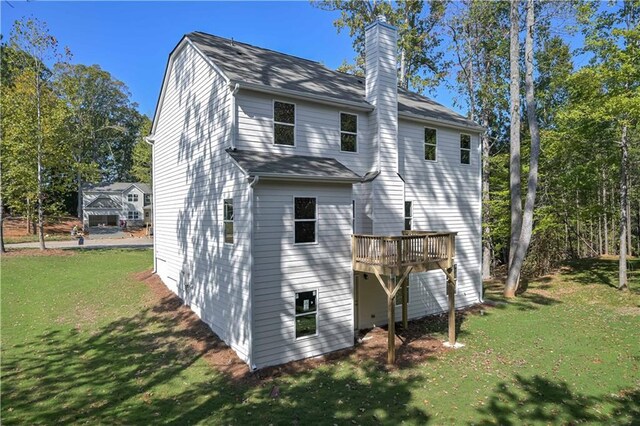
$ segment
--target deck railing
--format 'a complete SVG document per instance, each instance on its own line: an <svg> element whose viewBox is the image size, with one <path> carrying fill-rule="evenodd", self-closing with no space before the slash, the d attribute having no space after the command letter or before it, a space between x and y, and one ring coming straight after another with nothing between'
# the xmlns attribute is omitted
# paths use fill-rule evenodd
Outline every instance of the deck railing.
<svg viewBox="0 0 640 426"><path fill-rule="evenodd" d="M455 233L416 231L404 231L402 236L352 235L353 265L355 270L368 271L376 267L380 273L394 273L410 266L421 269L429 269L430 264L435 266L440 262L452 262L455 255Z"/></svg>

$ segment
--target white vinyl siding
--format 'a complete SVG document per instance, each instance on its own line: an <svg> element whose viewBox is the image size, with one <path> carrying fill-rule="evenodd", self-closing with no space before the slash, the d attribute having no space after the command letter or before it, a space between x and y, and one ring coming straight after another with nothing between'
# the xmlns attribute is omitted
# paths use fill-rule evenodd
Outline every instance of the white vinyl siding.
<svg viewBox="0 0 640 426"><path fill-rule="evenodd" d="M153 163L154 177L155 254L158 274L167 287L173 291L222 339L234 349L241 359L249 362L250 352L251 257L250 246L250 189L245 178L225 152L230 136L230 92L226 81L186 42L182 48L177 49L165 83L165 94L156 124ZM223 199L234 199L234 232L237 237L235 245L224 244L223 219Z"/></svg>
<svg viewBox="0 0 640 426"><path fill-rule="evenodd" d="M253 288L254 362L258 368L316 355L351 346L353 342L353 302L350 246L352 193L350 184L300 184L262 180L254 187L254 228L253 232L254 272ZM294 197L315 197L317 201L317 244L291 245L294 237L293 204L290 200ZM295 339L294 293L298 292L320 290L317 315L317 335Z"/></svg>

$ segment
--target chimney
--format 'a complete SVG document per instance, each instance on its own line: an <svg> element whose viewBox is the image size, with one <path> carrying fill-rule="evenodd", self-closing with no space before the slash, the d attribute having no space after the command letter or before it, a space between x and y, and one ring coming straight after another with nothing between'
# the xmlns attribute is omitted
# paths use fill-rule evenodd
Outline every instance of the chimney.
<svg viewBox="0 0 640 426"><path fill-rule="evenodd" d="M397 87L398 83L397 72L397 28L387 23L384 16L380 16L365 29L365 57L366 85L365 90L366 100L376 107L370 117L370 131L372 146L374 153L374 168L381 172L373 182L372 193L373 227L374 233L386 235L399 235L404 227L403 215L404 201L404 183L398 174L398 100Z"/></svg>

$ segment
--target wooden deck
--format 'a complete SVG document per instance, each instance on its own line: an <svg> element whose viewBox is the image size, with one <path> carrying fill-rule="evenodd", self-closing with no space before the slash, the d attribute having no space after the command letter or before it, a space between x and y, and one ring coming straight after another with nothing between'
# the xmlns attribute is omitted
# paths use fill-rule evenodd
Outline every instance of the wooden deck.
<svg viewBox="0 0 640 426"><path fill-rule="evenodd" d="M411 272L422 272L437 269L447 269L453 265L455 256L455 233L416 231L404 231L402 236L352 235L352 262L354 271L391 276L401 275L411 266Z"/></svg>

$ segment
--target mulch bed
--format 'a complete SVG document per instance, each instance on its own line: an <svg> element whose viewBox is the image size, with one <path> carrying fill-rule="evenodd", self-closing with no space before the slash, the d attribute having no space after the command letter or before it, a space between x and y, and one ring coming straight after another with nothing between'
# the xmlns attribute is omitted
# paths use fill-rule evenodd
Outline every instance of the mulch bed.
<svg viewBox="0 0 640 426"><path fill-rule="evenodd" d="M281 376L309 370L328 363L334 363L348 359L354 361L376 360L381 369L393 370L421 363L434 358L448 349L444 347L441 340L432 336L428 331L445 328L448 320L446 315L437 315L411 321L407 330L397 327L396 344L396 366L386 366L387 348L387 329L378 327L361 332L354 347L312 358L292 362L274 367L270 367L251 373L247 365L237 357L234 351L216 336L207 325L203 322L185 305L183 301L168 289L152 271L145 271L134 275L136 280L144 282L152 292L148 302L155 314L168 316L175 321L176 326L193 350L202 356L211 366L234 382L242 384L255 385ZM468 314L477 313L488 306L476 307L463 311L458 311L456 315L458 324Z"/></svg>

